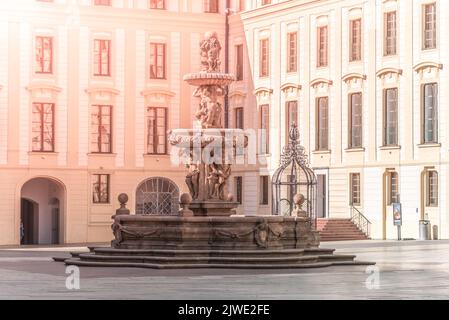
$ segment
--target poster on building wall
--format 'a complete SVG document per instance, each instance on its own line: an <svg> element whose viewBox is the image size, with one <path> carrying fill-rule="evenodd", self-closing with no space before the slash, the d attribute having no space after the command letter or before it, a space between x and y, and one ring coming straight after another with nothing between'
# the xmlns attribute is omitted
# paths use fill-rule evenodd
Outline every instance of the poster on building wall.
<svg viewBox="0 0 449 320"><path fill-rule="evenodd" d="M394 226L402 226L402 207L401 203L394 203L393 206L393 214Z"/></svg>

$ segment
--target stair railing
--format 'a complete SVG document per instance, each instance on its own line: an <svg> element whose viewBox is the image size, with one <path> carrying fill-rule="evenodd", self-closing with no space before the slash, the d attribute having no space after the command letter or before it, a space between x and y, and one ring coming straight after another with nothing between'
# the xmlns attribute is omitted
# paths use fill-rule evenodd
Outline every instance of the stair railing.
<svg viewBox="0 0 449 320"><path fill-rule="evenodd" d="M369 239L371 232L371 227L372 223L363 215L361 211L356 208L357 207L352 206L351 209L351 220Z"/></svg>

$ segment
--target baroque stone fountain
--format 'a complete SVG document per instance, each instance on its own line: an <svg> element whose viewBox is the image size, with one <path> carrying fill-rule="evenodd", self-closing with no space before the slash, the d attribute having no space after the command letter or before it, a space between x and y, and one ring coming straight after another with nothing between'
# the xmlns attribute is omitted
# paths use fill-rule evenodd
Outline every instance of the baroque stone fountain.
<svg viewBox="0 0 449 320"><path fill-rule="evenodd" d="M319 249L319 233L314 229L310 218L301 208L304 197L298 194L294 198L295 208L290 216L235 216L235 208L239 205L228 191L228 182L231 175L233 150L239 143L245 145L246 138L242 131L223 128L223 110L221 100L224 93L224 86L231 84L235 80L233 75L220 72L220 57L221 46L216 33L208 32L200 45L202 71L184 76L184 80L196 88L194 95L200 99L199 107L195 115L197 129L177 129L170 132L169 142L180 151L180 156L188 170L186 181L190 193L181 195L179 212L174 212L170 215L131 215L126 206L128 199L126 193L119 196L121 207L113 217L112 227L114 238L110 247L91 248L89 253L72 253L72 258L55 258L56 261L64 261L67 265L110 267L178 268L300 268L363 264L354 260L356 256L348 255L335 255L333 249Z"/></svg>

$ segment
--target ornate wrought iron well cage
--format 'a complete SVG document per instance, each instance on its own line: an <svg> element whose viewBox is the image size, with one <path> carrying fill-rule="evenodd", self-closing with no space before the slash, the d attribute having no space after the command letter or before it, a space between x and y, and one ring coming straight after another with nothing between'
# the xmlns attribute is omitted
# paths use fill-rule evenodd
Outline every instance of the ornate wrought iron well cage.
<svg viewBox="0 0 449 320"><path fill-rule="evenodd" d="M289 130L289 142L283 149L281 157L280 166L274 174L272 180L273 189L272 202L274 215L284 215L291 216L295 205L294 200L295 195L302 194L305 199L301 209L306 212L307 216L311 218L312 224L316 228L316 194L317 180L314 171L310 168L307 156L305 152L305 148L300 144L299 137L299 131L295 122Z"/></svg>

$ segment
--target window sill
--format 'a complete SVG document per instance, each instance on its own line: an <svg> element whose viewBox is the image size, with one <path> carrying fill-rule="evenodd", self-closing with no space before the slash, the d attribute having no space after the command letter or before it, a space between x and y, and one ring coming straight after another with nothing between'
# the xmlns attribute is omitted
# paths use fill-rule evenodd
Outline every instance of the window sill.
<svg viewBox="0 0 449 320"><path fill-rule="evenodd" d="M105 157L115 157L118 155L115 153L88 153L88 156L92 156L92 157L96 156Z"/></svg>
<svg viewBox="0 0 449 320"><path fill-rule="evenodd" d="M426 143L422 144L420 144L419 143L418 148L441 148L441 143Z"/></svg>
<svg viewBox="0 0 449 320"><path fill-rule="evenodd" d="M143 154L143 157L146 158L154 159L157 158L168 158L171 156L168 154Z"/></svg>
<svg viewBox="0 0 449 320"><path fill-rule="evenodd" d="M401 146L397 145L395 146L382 146L378 149L385 151L394 150L401 150L402 148Z"/></svg>
<svg viewBox="0 0 449 320"><path fill-rule="evenodd" d="M30 151L29 153L28 151L28 155L43 156L56 156L60 153L55 152L51 152L37 151Z"/></svg>
<svg viewBox="0 0 449 320"><path fill-rule="evenodd" d="M349 148L345 149L345 152L350 153L359 153L364 152L367 150L364 148Z"/></svg>
<svg viewBox="0 0 449 320"><path fill-rule="evenodd" d="M319 155L331 154L332 153L331 150L316 150L312 152L312 154Z"/></svg>

